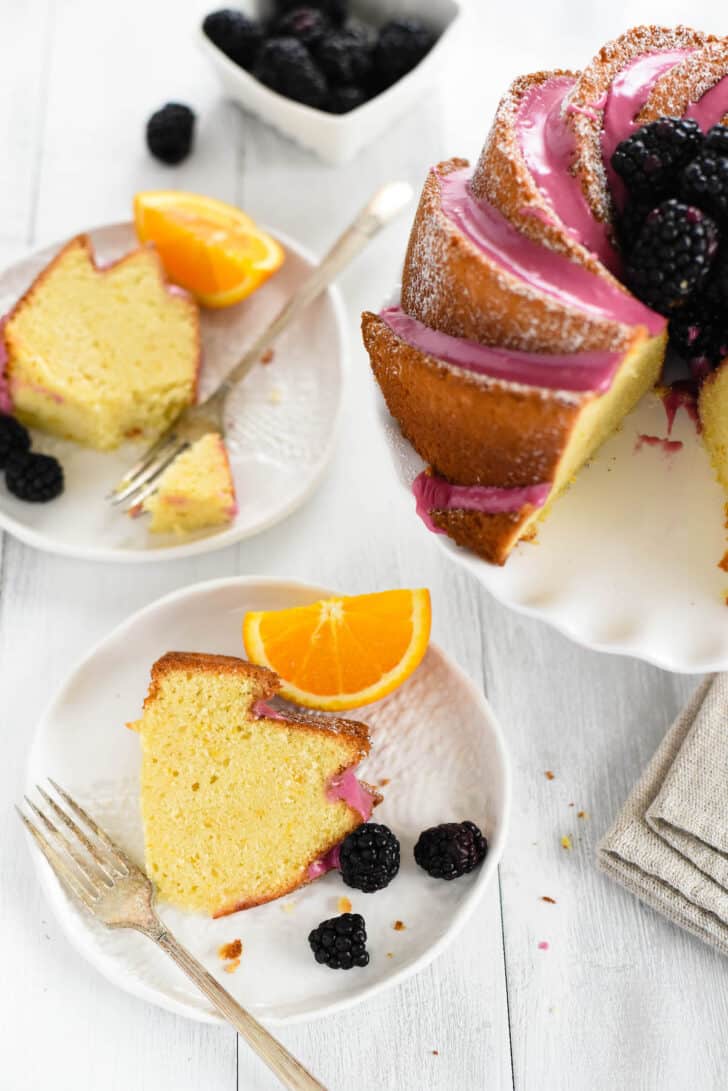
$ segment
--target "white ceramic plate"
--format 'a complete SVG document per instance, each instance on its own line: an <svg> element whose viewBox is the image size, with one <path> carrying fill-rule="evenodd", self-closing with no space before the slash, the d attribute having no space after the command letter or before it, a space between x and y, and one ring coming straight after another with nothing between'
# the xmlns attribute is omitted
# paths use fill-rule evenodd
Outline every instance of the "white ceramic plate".
<svg viewBox="0 0 728 1091"><path fill-rule="evenodd" d="M279 901L218 920L161 907L163 919L178 937L253 1014L275 1024L302 1020L347 1007L399 981L429 963L461 927L494 874L503 848L510 797L510 779L502 736L484 696L438 648L432 645L417 672L395 694L360 713L372 727L374 746L363 771L368 781L389 780L375 817L395 830L402 844L402 871L388 888L371 896L350 889L335 872ZM247 610L281 608L310 602L327 593L322 589L249 577L205 583L170 595L132 617L99 644L71 675L42 718L29 759L28 790L49 775L68 788L137 860L144 856L138 796L139 740L124 724L139 714L153 660L171 648L241 655L241 621ZM209 1007L165 956L137 934L107 930L76 909L66 898L40 854L31 846L45 892L60 923L79 952L115 984L162 1007L201 1020L216 1020ZM415 865L412 852L418 833L431 824L468 818L481 826L491 846L485 863L472 874L450 883L432 879ZM306 940L310 929L338 912L337 901L344 894L366 918L371 959L367 968L340 973L315 964ZM233 975L224 974L217 952L220 944L240 937L245 948L240 968ZM406 923L404 932L392 929L395 919Z"/></svg>
<svg viewBox="0 0 728 1091"><path fill-rule="evenodd" d="M635 449L639 434L666 437L666 415L660 398L651 394L640 404L556 504L538 532L537 543L520 543L504 567L492 566L440 534L435 539L452 560L469 570L499 601L516 610L547 622L578 643L595 650L632 655L674 672L699 673L728 669L728 574L717 566L728 548L724 514L726 499L711 470L706 452L684 410L679 411L671 437L684 443L683 449L669 456L656 446ZM425 465L399 431L377 390L379 418L403 492L417 521L410 484ZM431 533L420 523L422 535Z"/></svg>
<svg viewBox="0 0 728 1091"><path fill-rule="evenodd" d="M105 503L105 496L145 447L128 443L112 453L101 453L36 433L34 448L59 456L67 479L63 496L48 504L27 504L11 496L0 479L0 527L36 548L90 560L142 562L193 555L224 547L268 528L300 506L313 490L332 453L343 393L346 321L338 291L329 288L277 342L272 363L256 367L228 400L228 447L240 511L230 526L180 536L149 534L147 518L132 519ZM286 250L286 261L279 272L243 303L219 311L201 310L203 353L200 393L204 398L237 360L317 262L291 239L275 234ZM21 260L0 275L0 314L6 313L62 244L56 244ZM110 261L138 245L131 222L102 227L89 232L99 261Z"/></svg>

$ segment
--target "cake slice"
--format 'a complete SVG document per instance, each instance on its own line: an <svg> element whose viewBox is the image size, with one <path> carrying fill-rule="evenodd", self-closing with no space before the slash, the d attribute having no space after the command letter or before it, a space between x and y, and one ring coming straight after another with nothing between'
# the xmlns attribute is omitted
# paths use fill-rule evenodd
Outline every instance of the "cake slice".
<svg viewBox="0 0 728 1091"><path fill-rule="evenodd" d="M723 487L728 491L728 360L724 360L705 380L701 385L698 397L698 410L702 431L702 437L708 452L717 477ZM728 504L725 512L728 516Z"/></svg>
<svg viewBox="0 0 728 1091"><path fill-rule="evenodd" d="M225 444L221 436L215 432L201 437L170 464L160 477L157 491L142 502L142 510L151 515L151 532L184 534L194 530L228 524L237 512L235 489Z"/></svg>
<svg viewBox="0 0 728 1091"><path fill-rule="evenodd" d="M648 337L644 329L634 329L631 343L622 350L561 354L531 354L485 346L451 337L422 325L398 308L390 308L377 315L365 311L361 328L375 376L389 409L407 439L434 472L415 481L414 490L418 512L430 529L442 531L492 563L503 564L518 540L533 533L534 526L583 465L658 380L664 355L666 335Z"/></svg>
<svg viewBox="0 0 728 1091"><path fill-rule="evenodd" d="M167 284L158 255L153 248L137 249L106 268L96 265L89 238L82 234L68 243L36 279L7 317L3 333L7 353L6 382L14 413L26 424L101 450L116 448L126 437L156 437L195 397L200 358L199 314L196 304L185 294Z"/></svg>
<svg viewBox="0 0 728 1091"><path fill-rule="evenodd" d="M357 780L353 771L371 750L367 727L354 721L280 712L267 704L281 686L275 673L229 656L169 652L154 664L141 719L128 726L139 732L142 749L141 798L147 869L162 899L185 909L202 911L216 917L268 902L323 874L327 855L370 815L380 796Z"/></svg>

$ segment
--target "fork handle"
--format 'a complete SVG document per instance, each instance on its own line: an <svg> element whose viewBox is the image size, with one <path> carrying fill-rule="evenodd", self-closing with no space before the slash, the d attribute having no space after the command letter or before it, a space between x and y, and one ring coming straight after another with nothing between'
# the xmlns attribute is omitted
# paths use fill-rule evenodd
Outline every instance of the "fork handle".
<svg viewBox="0 0 728 1091"><path fill-rule="evenodd" d="M248 1043L270 1069L290 1091L326 1091L322 1084L311 1075L269 1032L238 1004L214 977L166 930L159 935L149 935L175 962L212 1003L218 1011Z"/></svg>
<svg viewBox="0 0 728 1091"><path fill-rule="evenodd" d="M372 238L398 214L411 201L412 189L406 182L393 182L385 185L376 192L350 225L336 241L326 255L267 327L258 337L242 359L223 380L215 394L226 395L244 378L260 356L295 318L329 286L340 272L356 257Z"/></svg>

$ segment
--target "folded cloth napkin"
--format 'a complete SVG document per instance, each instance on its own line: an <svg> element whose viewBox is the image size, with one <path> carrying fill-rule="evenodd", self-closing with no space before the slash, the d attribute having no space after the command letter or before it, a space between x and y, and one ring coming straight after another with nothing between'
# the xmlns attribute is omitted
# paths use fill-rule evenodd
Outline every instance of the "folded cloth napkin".
<svg viewBox="0 0 728 1091"><path fill-rule="evenodd" d="M707 677L674 723L614 823L597 848L597 862L604 871L672 921L728 954L728 673Z"/></svg>

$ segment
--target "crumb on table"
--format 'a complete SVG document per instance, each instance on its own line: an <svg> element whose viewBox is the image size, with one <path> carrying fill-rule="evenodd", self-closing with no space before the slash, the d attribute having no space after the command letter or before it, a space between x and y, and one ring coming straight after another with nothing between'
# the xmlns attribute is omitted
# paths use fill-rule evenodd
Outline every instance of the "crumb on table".
<svg viewBox="0 0 728 1091"><path fill-rule="evenodd" d="M341 896L338 900L337 906L340 913L350 913L352 909L352 903L350 899L345 896Z"/></svg>
<svg viewBox="0 0 728 1091"><path fill-rule="evenodd" d="M572 841L569 835L562 835L560 843L562 848L566 850L571 850L573 846Z"/></svg>
<svg viewBox="0 0 728 1091"><path fill-rule="evenodd" d="M274 351L271 347L264 352L260 358L260 362L265 365L269 364L273 361L274 357Z"/></svg>
<svg viewBox="0 0 728 1091"><path fill-rule="evenodd" d="M402 920L396 920L393 925L394 930L399 931L405 930L406 926Z"/></svg>
<svg viewBox="0 0 728 1091"><path fill-rule="evenodd" d="M225 961L239 959L242 953L242 943L241 939L237 938L223 945L219 949L218 953L221 960Z"/></svg>
<svg viewBox="0 0 728 1091"><path fill-rule="evenodd" d="M226 973L231 974L235 972L239 968L241 960L239 957L225 963L224 969Z"/></svg>
<svg viewBox="0 0 728 1091"><path fill-rule="evenodd" d="M582 819L587 819L588 817L588 812L584 810L579 810L577 813L577 818Z"/></svg>
<svg viewBox="0 0 728 1091"><path fill-rule="evenodd" d="M545 774L546 779L551 780L555 779L555 775L552 770L547 770L546 769Z"/></svg>
<svg viewBox="0 0 728 1091"><path fill-rule="evenodd" d="M555 899L553 897L547 896L541 896L540 900L546 903L551 904L557 904Z"/></svg>
<svg viewBox="0 0 728 1091"><path fill-rule="evenodd" d="M390 778L384 778L380 779L378 783L378 786L382 787L386 787L390 782Z"/></svg>

